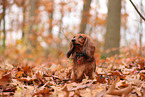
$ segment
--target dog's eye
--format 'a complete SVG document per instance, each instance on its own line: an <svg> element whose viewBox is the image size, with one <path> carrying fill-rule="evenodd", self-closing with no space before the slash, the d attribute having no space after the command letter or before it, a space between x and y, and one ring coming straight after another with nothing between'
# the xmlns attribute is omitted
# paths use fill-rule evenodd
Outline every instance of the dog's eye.
<svg viewBox="0 0 145 97"><path fill-rule="evenodd" d="M84 38L81 36L79 36L79 38Z"/></svg>
<svg viewBox="0 0 145 97"><path fill-rule="evenodd" d="M72 37L75 38L75 37L76 36Z"/></svg>

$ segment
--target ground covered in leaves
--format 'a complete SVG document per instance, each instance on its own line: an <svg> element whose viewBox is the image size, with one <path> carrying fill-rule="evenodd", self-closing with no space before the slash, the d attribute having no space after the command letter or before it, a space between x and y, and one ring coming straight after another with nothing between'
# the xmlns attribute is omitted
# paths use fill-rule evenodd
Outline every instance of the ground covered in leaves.
<svg viewBox="0 0 145 97"><path fill-rule="evenodd" d="M62 58L60 63L48 61L44 62L44 64L28 64L30 63L23 64L25 63L12 64L8 63L1 59L0 62L0 96L3 97L7 96L18 97L38 97L36 96L43 97L96 97L145 97L145 58L139 57L113 57L105 59L100 59L100 58L96 56L96 63L97 65L96 70L96 74L95 79L91 80L90 81L86 75L86 78L80 83L76 83L71 81L71 63L72 63L70 59Z"/></svg>

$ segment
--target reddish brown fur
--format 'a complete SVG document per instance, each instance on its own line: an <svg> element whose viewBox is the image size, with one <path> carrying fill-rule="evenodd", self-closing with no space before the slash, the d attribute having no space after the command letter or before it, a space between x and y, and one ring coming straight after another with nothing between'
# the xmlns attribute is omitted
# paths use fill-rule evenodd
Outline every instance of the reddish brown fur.
<svg viewBox="0 0 145 97"><path fill-rule="evenodd" d="M81 82L82 80L85 76L85 75L92 79L93 78L93 74L95 70L96 65L95 64L95 60L94 56L95 50L95 45L91 38L87 35L83 34L78 34L76 35L75 35L72 39L70 43L70 47L67 53L67 57L69 58L72 54L73 62L72 73L72 77L73 81L77 82ZM73 41L74 40L76 41Z"/></svg>

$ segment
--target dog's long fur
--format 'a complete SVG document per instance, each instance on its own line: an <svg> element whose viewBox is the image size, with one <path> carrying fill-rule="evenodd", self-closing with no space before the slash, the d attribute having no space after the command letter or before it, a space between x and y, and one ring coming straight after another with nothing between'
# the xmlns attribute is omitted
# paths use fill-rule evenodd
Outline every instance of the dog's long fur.
<svg viewBox="0 0 145 97"><path fill-rule="evenodd" d="M87 76L91 79L93 78L93 74L95 70L96 67L94 55L95 51L95 45L93 41L88 35L82 34L78 34L74 36L70 42L70 46L68 51L67 54L68 59L72 54L73 61L72 74L72 80L76 82L81 82L84 77Z"/></svg>

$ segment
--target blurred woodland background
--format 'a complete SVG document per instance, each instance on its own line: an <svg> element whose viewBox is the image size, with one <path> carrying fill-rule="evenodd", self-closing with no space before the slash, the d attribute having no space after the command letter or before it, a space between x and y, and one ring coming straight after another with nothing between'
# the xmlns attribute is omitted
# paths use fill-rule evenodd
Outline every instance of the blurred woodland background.
<svg viewBox="0 0 145 97"><path fill-rule="evenodd" d="M62 60L66 53L68 49L69 45L69 41L73 36L73 35L78 33L82 33L90 35L96 44L96 57L105 58L117 54L128 56L145 56L145 35L143 34L145 30L145 23L141 17L138 14L132 5L129 0L0 0L0 60L5 60L12 63L20 63L31 62L37 64L43 63L49 60L57 61ZM145 2L142 0L132 0L142 15L145 15Z"/></svg>

